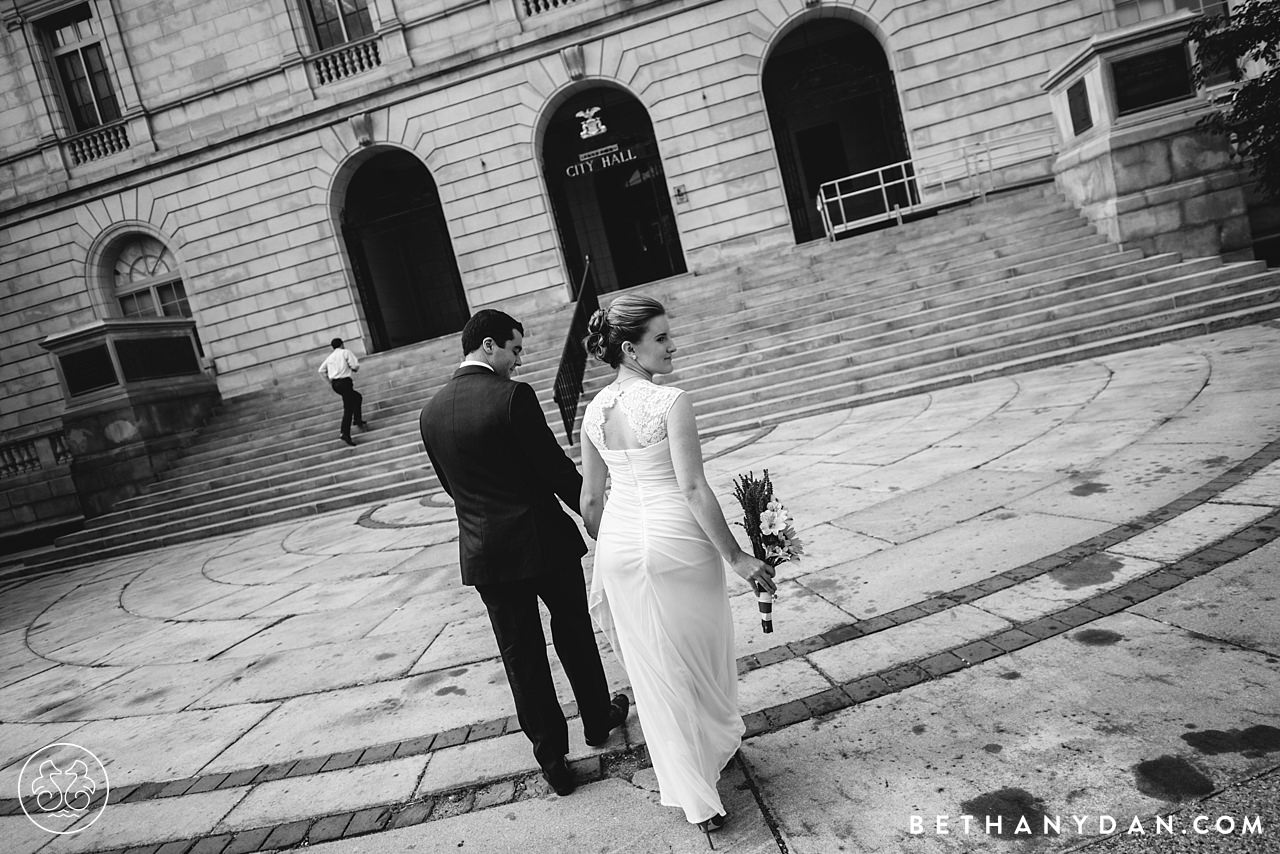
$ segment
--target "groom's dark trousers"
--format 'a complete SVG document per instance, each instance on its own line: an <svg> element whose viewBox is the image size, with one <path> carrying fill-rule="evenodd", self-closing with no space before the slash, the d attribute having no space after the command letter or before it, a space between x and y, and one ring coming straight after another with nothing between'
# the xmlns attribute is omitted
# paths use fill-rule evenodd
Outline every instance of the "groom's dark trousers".
<svg viewBox="0 0 1280 854"><path fill-rule="evenodd" d="M520 725L533 745L536 760L545 769L568 753L568 728L553 684L537 602L541 599L550 613L553 644L571 685L586 733L607 733L610 698L587 606L581 559L587 549L578 530L556 497L578 513L581 476L554 438L530 385L500 377L486 367L470 365L460 368L420 413L420 427L426 450L444 489L454 500L459 526L460 563L463 583L475 586L486 606L509 681Z"/></svg>

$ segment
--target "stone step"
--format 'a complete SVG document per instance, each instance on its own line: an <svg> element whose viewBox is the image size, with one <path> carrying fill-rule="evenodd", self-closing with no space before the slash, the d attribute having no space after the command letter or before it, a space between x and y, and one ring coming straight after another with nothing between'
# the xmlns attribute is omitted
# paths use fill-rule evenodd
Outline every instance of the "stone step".
<svg viewBox="0 0 1280 854"><path fill-rule="evenodd" d="M1107 293L1089 296L1069 306L1073 311L1064 315L1061 308L1023 312L1023 317L1035 317L1035 324L1025 322L1009 328L998 323L998 315L1023 306L1001 306L993 310L953 316L927 335L907 334L902 344L865 346L859 349L859 364L846 369L850 347L836 334L837 343L815 350L795 349L794 345L782 345L762 354L760 363L672 381L696 395L704 426L715 426L721 410L733 411L745 401L750 405L768 405L770 394L791 403L807 404L810 396L855 385L862 391L891 377L903 377L921 368L936 372L936 364L996 351L1061 334L1081 325L1073 319L1080 314L1087 324L1107 323L1112 327L1135 316L1151 323L1156 310L1195 306L1198 299L1238 292L1254 295L1260 282L1273 300L1277 276L1261 273L1261 264L1247 262L1184 276L1185 284L1198 286L1171 296L1156 292L1138 276L1101 284ZM288 502L290 487L296 490L340 489L347 476L341 457L318 465L294 464L274 476L252 471L234 483L218 487L209 482L194 503L187 489L174 496L155 495L141 513L185 510L203 516L254 504L271 510L277 502ZM381 476L380 485L405 479L405 472L418 467L429 473L424 453L413 441L375 459L360 459L360 471L371 478ZM95 531L136 520L132 509L100 519ZM1212 287L1223 280L1231 282L1229 287Z"/></svg>
<svg viewBox="0 0 1280 854"><path fill-rule="evenodd" d="M671 308L682 307L686 309L715 308L722 295L713 288L714 277L687 275L632 289L641 292L652 293ZM447 354L457 349L456 335L391 352L367 356L362 362L366 374L388 375L401 371L411 372L420 368L425 358ZM776 286L778 277L787 278L795 275L795 264L781 264L771 258L746 270L739 268L719 276L730 291L736 293L763 287ZM1044 237L1062 238L1068 233L1091 236L1093 244L1103 242L1075 211L1063 203L1063 209L1054 211L1043 224L1039 218L1031 218L1019 224L1023 229L1040 224L1045 227ZM258 399L282 400L293 394L305 394L314 384L306 377L282 384L269 392L242 395L232 399L232 405L247 405ZM868 260L868 252L856 252L843 241L837 244L815 244L827 250L814 258L845 272L846 256ZM1006 229L993 228L985 224L980 235L993 246L1024 243L1032 245L1031 253L1046 242L1025 236L1009 236ZM893 250L874 254L915 257L916 253L900 251L899 244L881 239L880 245L889 244ZM563 316L560 324L546 324L560 330L568 325L568 307L560 307L554 314ZM949 252L964 235L948 236ZM911 243L901 244L910 250ZM772 271L764 276L762 270Z"/></svg>
<svg viewBox="0 0 1280 854"><path fill-rule="evenodd" d="M1037 342L1001 352L991 352L947 365L951 370L937 370L937 365L898 375L891 386L842 395L843 387L829 386L820 401L807 404L791 399L782 408L763 404L753 407L749 418L707 426L702 415L698 417L705 436L734 432L837 409L879 402L1002 375L1035 369L1259 322L1280 317L1280 308L1273 295L1257 307L1219 311L1204 318L1187 319L1121 334L1111 326L1095 327L1051 343ZM256 511L234 518L200 515L187 516L181 524L152 525L96 536L93 545L69 542L66 549L60 541L59 556L39 565L44 568L68 564L90 555L97 559L209 537L328 512L427 492L432 487L428 478L387 485L374 478L349 480L341 489L310 492L288 507Z"/></svg>
<svg viewBox="0 0 1280 854"><path fill-rule="evenodd" d="M911 317L927 308L972 301L979 296L1003 295L1011 302L1020 291L1012 286L1037 287L1044 293L1073 288L1108 278L1116 279L1130 271L1167 267L1177 260L1175 255L1144 259L1139 252L1104 255L1045 271L1057 275L1069 272L1074 276L1026 286L1027 273L1007 278L994 274L981 276L978 281L991 283L961 291L967 280L945 281L930 288L922 287L901 295L896 292L897 282L852 293L821 292L809 298L817 305L797 305L794 297L786 302L786 310L771 305L732 315L732 322L720 321L701 327L692 323L692 332L679 328L680 339L698 340L697 356L700 366L715 358L721 340L735 340L741 330L753 329L755 339L809 327L810 338L844 318ZM203 473L211 466L231 462L227 455L235 452L244 455L261 450L296 451L290 442L326 446L333 441L337 403L323 389L315 389L312 398L312 417L299 419L296 404L289 415L272 416L261 412L255 423L238 418L233 425L211 424L200 454L190 454L176 464L169 477L190 476L193 470ZM366 417L373 421L397 423L416 413L453 371L451 364L434 376L421 376L393 384L393 392L374 402L377 392L369 391ZM559 413L552 400L553 365L523 373L519 377L540 391L548 419ZM1123 257L1129 263L1097 269L1097 265ZM718 336L699 335L699 328L718 331ZM1218 259L1203 259L1195 263L1219 265ZM911 303L897 302L907 296Z"/></svg>
<svg viewBox="0 0 1280 854"><path fill-rule="evenodd" d="M1056 352L1087 343L1105 343L1110 337L1120 341L1141 340L1157 343L1173 339L1160 337L1160 328L1206 328L1216 315L1252 318L1244 322L1258 322L1280 316L1280 286L1274 273L1254 277L1256 287L1228 297L1178 305L1168 296L1149 301L1120 317L1109 309L1055 323L997 332L967 342L963 347L948 345L920 351L909 359L893 362L892 357L814 374L823 378L822 388L810 390L795 372L768 385L741 392L729 389L699 389L699 427L709 436L761 423L771 423L773 418L798 412L829 411L822 408L826 399L847 400L884 389L892 398L900 386L920 389L919 382L954 375L970 376L977 369L1008 362L1026 367L1028 358L1045 357L1044 365L1062 363Z"/></svg>
<svg viewBox="0 0 1280 854"><path fill-rule="evenodd" d="M971 335L981 329L1011 318L1021 325L1050 319L1063 319L1113 304L1123 309L1128 301L1167 295L1179 295L1213 283L1235 283L1244 276L1264 270L1265 266L1252 262L1224 267L1218 259L1202 259L1173 265L1156 258L1118 268L1114 277L1069 279L1003 291L989 291L938 305L918 304L905 314L897 303L866 311L838 312L818 317L821 322L798 327L791 320L760 328L763 334L720 339L697 352L697 370L688 381L703 387L715 384L734 384L739 387L763 365L775 372L788 371L829 355L843 362L855 351L860 364L884 351L887 357L910 353L934 336ZM685 380L678 371L671 381L679 386ZM1069 290L1072 298L1068 303L1060 297ZM787 336L781 333L794 329L796 334Z"/></svg>
<svg viewBox="0 0 1280 854"><path fill-rule="evenodd" d="M699 275L688 274L633 289L663 299L675 321L687 366L671 380L694 393L703 432L723 433L854 400L869 402L1020 365L1059 361L1061 351L1138 345L1215 323L1242 322L1276 312L1276 281L1253 265L1223 265L1219 258L1180 262L1176 256L1145 257L1105 243L1049 185L947 210L904 226L769 252ZM438 485L417 437L416 414L460 360L456 335L362 358L366 415L377 429L357 435L357 449L337 443L338 400L317 376L289 377L269 389L228 399L163 480L73 537L60 539L55 561L91 551L104 557L437 490ZM539 340L519 378L533 384L557 434L561 423L551 388L572 306L556 306L521 319ZM612 378L610 369L592 364L586 374L584 399Z"/></svg>
<svg viewBox="0 0 1280 854"><path fill-rule="evenodd" d="M706 331L724 327L726 315L737 325L751 319L776 316L781 310L799 314L807 309L797 304L796 291L805 291L808 299L825 306L828 300L864 300L881 293L893 294L908 286L917 292L934 283L946 290L958 290L971 284L1016 280L1021 276L1073 269L1081 271L1093 269L1114 257L1142 260L1140 252L1121 253L1094 235L1067 242L1065 252L1055 255L1044 249L1035 249L1007 258L971 264L923 276L913 276L909 271L887 277L875 276L845 285L830 279L815 279L805 283L792 280L762 300L756 293L740 295L736 301L716 305L716 317L691 317L688 323L678 321L680 337L700 338ZM245 430L272 431L285 424L298 424L298 405L304 402L310 408L333 409L336 400L328 389L318 382L266 409L240 407L222 413L205 426L203 448L215 453L221 440L237 444L244 442ZM369 402L366 414L373 418L389 414L387 401L414 397L418 409L451 375L456 365L451 361L436 366L434 373L419 367L359 385ZM519 378L540 389L551 386L561 348L543 349L521 371ZM333 416L317 411L316 416L324 419L324 429L331 433ZM548 395L548 412L552 411Z"/></svg>

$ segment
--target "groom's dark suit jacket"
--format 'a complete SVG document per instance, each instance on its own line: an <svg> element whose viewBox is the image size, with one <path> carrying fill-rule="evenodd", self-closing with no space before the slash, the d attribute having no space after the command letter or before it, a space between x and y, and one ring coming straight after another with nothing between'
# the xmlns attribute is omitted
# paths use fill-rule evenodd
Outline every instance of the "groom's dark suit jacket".
<svg viewBox="0 0 1280 854"><path fill-rule="evenodd" d="M426 450L446 492L454 499L458 519L462 582L468 585L486 585L536 577L579 566L586 547L577 527L557 501L557 496L577 513L582 480L577 468L557 443L530 385L499 377L484 366L466 366L459 369L422 411L419 425Z"/></svg>

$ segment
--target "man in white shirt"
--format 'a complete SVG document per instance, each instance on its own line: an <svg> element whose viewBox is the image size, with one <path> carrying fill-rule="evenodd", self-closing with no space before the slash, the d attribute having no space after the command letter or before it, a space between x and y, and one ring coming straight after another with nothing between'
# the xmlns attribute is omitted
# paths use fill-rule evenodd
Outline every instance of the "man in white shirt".
<svg viewBox="0 0 1280 854"><path fill-rule="evenodd" d="M340 395L343 401L343 412L340 437L343 442L352 446L356 444L351 437L350 428L353 423L362 429L368 428L361 414L362 395L354 389L353 375L359 368L358 359L352 352L344 348L342 338L334 338L331 342L333 351L320 366L319 373L328 379L334 392Z"/></svg>

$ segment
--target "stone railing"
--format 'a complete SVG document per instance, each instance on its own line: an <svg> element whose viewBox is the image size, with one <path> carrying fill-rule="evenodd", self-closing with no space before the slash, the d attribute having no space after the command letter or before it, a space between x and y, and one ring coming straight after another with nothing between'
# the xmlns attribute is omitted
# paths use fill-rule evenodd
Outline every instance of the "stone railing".
<svg viewBox="0 0 1280 854"><path fill-rule="evenodd" d="M382 65L379 37L375 35L364 40L343 45L312 57L310 62L317 86L323 86L367 72Z"/></svg>
<svg viewBox="0 0 1280 854"><path fill-rule="evenodd" d="M72 455L67 445L65 436L61 430L35 435L0 445L0 479L9 479L17 476L50 468L70 462Z"/></svg>
<svg viewBox="0 0 1280 854"><path fill-rule="evenodd" d="M127 150L130 146L127 130L127 122L122 121L81 134L66 141L65 146L70 163L76 166L102 159Z"/></svg>

